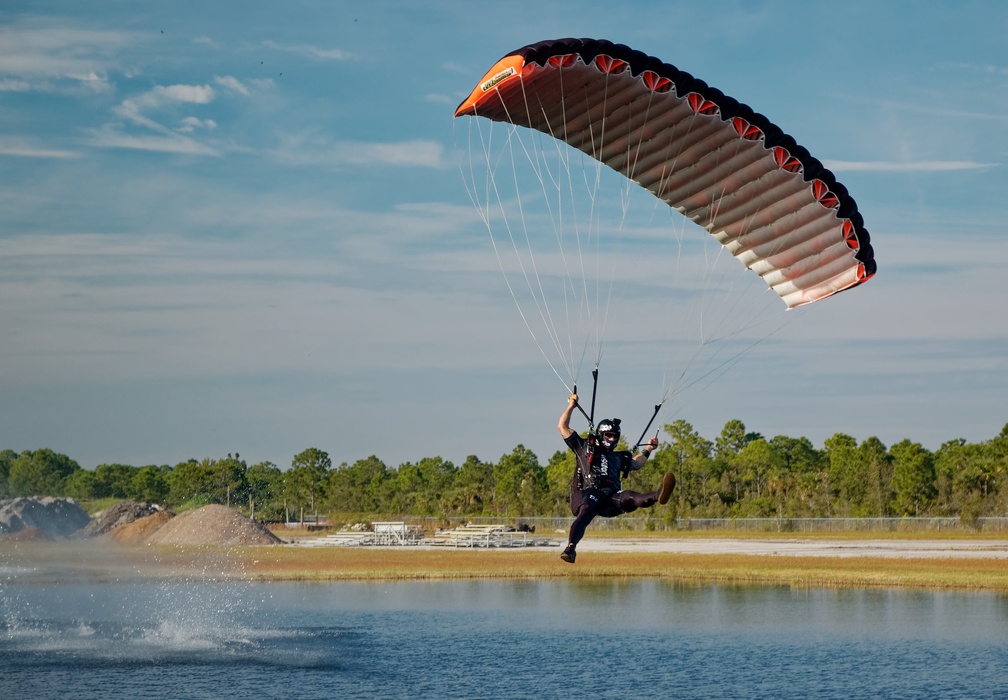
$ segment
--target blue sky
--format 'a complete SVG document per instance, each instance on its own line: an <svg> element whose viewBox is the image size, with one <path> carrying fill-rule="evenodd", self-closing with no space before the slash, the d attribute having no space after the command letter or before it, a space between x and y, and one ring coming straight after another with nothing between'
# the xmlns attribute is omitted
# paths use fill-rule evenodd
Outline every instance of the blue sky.
<svg viewBox="0 0 1008 700"><path fill-rule="evenodd" d="M836 432L893 443L908 438L935 450L947 439L987 440L1008 422L1008 334L1004 269L1008 264L1008 227L1002 214L1008 155L1008 5L1001 2L726 2L396 2L90 3L13 1L0 9L0 449L57 449L88 468L104 462L164 464L231 453L285 467L306 447L325 449L337 465L375 454L391 466L435 455L460 463L471 453L494 462L521 442L545 461L561 445L554 426L568 396L521 322L459 173L459 131L453 109L498 58L528 42L567 36L607 38L661 57L764 113L832 168L854 197L872 235L880 272L867 285L817 304L660 421L683 418L712 440L732 418L765 435L806 436L818 446ZM623 362L603 365L598 415L621 415L628 434L644 428L663 369L642 352ZM640 333L655 325L652 308L620 308L620 322Z"/></svg>

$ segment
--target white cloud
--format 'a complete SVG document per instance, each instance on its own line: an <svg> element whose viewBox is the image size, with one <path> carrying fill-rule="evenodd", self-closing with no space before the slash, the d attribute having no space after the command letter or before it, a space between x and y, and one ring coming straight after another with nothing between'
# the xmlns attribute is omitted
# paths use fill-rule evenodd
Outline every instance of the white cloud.
<svg viewBox="0 0 1008 700"><path fill-rule="evenodd" d="M212 119L199 119L195 117L186 117L182 122L178 130L183 133L190 133L198 129L204 129L211 130L217 128L217 123Z"/></svg>
<svg viewBox="0 0 1008 700"><path fill-rule="evenodd" d="M214 81L220 86L228 90L239 93L246 96L250 94L249 90L243 83L233 76L215 76Z"/></svg>
<svg viewBox="0 0 1008 700"><path fill-rule="evenodd" d="M194 154L216 154L216 150L198 143L178 134L188 134L199 128L214 129L217 125L213 119L203 119L190 115L182 118L177 129L171 129L145 113L176 104L208 104L216 97L213 88L208 85L177 85L159 86L134 98L125 100L113 109L114 113L130 122L159 133L160 137L137 137L124 134L114 127L108 126L100 132L94 143L102 147L118 147L152 151Z"/></svg>
<svg viewBox="0 0 1008 700"><path fill-rule="evenodd" d="M114 111L125 118L152 128L161 129L160 125L143 115L143 111L159 109L167 104L177 103L198 104L207 104L213 100L215 94L213 88L207 85L184 85L179 84L168 86L157 86L153 89L138 96L124 100Z"/></svg>
<svg viewBox="0 0 1008 700"><path fill-rule="evenodd" d="M0 65L7 76L30 80L37 79L78 79L101 75L112 62L112 56L122 47L131 43L130 35L120 32L70 28L58 25L34 26L24 23L0 27Z"/></svg>
<svg viewBox="0 0 1008 700"><path fill-rule="evenodd" d="M165 101L201 104L206 104L212 101L215 95L213 88L208 85L189 85L178 84L167 86L158 86L141 98L141 100L149 100L156 105Z"/></svg>
<svg viewBox="0 0 1008 700"><path fill-rule="evenodd" d="M133 100L125 100L113 110L115 114L127 120L157 131L167 131L167 129L157 122L144 116L141 112L141 105Z"/></svg>
<svg viewBox="0 0 1008 700"><path fill-rule="evenodd" d="M91 72L80 74L69 74L67 77L78 82L89 89L94 92L107 92L113 90L106 77L97 74L91 70Z"/></svg>

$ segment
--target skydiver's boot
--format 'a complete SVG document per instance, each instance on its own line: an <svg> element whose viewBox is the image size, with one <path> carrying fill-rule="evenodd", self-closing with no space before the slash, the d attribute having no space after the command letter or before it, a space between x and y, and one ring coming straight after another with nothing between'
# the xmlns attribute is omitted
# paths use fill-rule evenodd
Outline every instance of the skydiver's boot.
<svg viewBox="0 0 1008 700"><path fill-rule="evenodd" d="M659 492L658 503L664 506L668 502L674 489L676 482L674 474L671 472L667 472L663 478L661 487Z"/></svg>
<svg viewBox="0 0 1008 700"><path fill-rule="evenodd" d="M569 544L565 549L561 555L562 560L568 563L574 563L576 558L575 544Z"/></svg>

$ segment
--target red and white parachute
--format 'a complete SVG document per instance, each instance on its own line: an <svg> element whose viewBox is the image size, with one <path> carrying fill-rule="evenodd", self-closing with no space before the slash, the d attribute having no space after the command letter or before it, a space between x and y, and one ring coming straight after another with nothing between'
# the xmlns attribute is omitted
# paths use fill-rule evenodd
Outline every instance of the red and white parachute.
<svg viewBox="0 0 1008 700"><path fill-rule="evenodd" d="M493 236L504 230L517 256L515 263L500 262L506 274L520 268L533 301L533 313L522 312L534 335L529 316L540 317L548 328L556 323L540 274L543 268L586 271L601 265L583 262L586 249L604 250L613 231L632 228L619 213L616 221L607 219L598 197L615 188L617 210L625 212L631 187L605 184L603 172L578 164L565 144L622 175L706 230L709 238L759 276L789 310L854 287L870 279L877 270L869 237L853 199L827 168L763 115L671 65L620 44L591 39L563 39L530 44L498 60L457 109L454 116L472 116L508 125L505 134L496 136L478 125L470 127L469 152L482 154L486 172L463 167L468 189ZM596 292L568 276L559 286L565 308L585 309L593 298L608 309L612 289L621 285L618 275ZM535 230L548 220L553 229L551 248L560 254L541 263L518 250L542 232ZM530 211L534 201L543 202L545 214L538 221ZM569 235L569 227L589 231L587 237ZM553 346L562 346L565 339L554 336ZM586 202L577 203L578 193L587 193ZM537 140L528 129L547 136Z"/></svg>

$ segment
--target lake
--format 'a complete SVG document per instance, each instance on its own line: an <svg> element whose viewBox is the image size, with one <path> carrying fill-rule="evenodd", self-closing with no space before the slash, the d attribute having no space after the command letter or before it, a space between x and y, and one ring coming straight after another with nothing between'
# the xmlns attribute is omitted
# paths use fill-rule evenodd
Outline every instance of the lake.
<svg viewBox="0 0 1008 700"><path fill-rule="evenodd" d="M1008 698L1008 598L998 594L891 590L799 590L782 587L687 586L654 580L513 582L508 581L304 584L164 581L116 583L19 583L16 570L0 577L0 698L519 698L599 697L604 698Z"/></svg>

